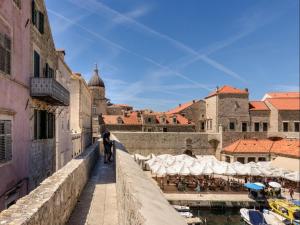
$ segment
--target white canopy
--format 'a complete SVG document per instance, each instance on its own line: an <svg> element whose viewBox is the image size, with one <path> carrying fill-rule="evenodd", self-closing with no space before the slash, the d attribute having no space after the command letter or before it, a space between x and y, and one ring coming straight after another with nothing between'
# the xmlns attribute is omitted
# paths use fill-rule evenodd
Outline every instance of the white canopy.
<svg viewBox="0 0 300 225"><path fill-rule="evenodd" d="M274 188L281 188L281 184L280 184L276 182L271 182L267 183L270 184L268 185Z"/></svg>
<svg viewBox="0 0 300 225"><path fill-rule="evenodd" d="M179 171L179 173L177 174L181 175L186 176L191 174L189 167L186 163L184 163Z"/></svg>
<svg viewBox="0 0 300 225"><path fill-rule="evenodd" d="M292 181L299 182L300 182L300 172L296 171L296 172L289 173L284 175L284 179L285 178Z"/></svg>

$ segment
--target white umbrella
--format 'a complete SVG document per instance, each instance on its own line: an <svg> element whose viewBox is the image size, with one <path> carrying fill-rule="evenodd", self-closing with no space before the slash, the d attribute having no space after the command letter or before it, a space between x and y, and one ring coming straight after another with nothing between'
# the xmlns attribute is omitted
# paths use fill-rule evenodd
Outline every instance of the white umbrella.
<svg viewBox="0 0 300 225"><path fill-rule="evenodd" d="M166 166L162 165L155 171L154 172L157 176L161 177L165 176L167 172L165 167Z"/></svg>
<svg viewBox="0 0 300 225"><path fill-rule="evenodd" d="M267 177L272 177L276 174L272 174L274 173L268 168L265 168L263 167L258 169L263 173L261 174Z"/></svg>
<svg viewBox="0 0 300 225"><path fill-rule="evenodd" d="M196 164L195 164L191 167L190 168L191 175L197 176L202 174L203 166L202 166L198 163Z"/></svg>
<svg viewBox="0 0 300 225"><path fill-rule="evenodd" d="M221 174L219 175L225 174L226 168L226 166L219 164L217 164L212 167L212 168L215 174Z"/></svg>
<svg viewBox="0 0 300 225"><path fill-rule="evenodd" d="M184 163L180 170L178 174L181 175L185 176L190 175L191 172L190 171L189 167Z"/></svg>
<svg viewBox="0 0 300 225"><path fill-rule="evenodd" d="M202 172L202 174L207 175L212 175L214 172L210 165L206 164L203 169Z"/></svg>
<svg viewBox="0 0 300 225"><path fill-rule="evenodd" d="M174 169L174 166L170 166L166 168L166 171L167 175L177 175L179 171L179 169L178 171L175 167Z"/></svg>
<svg viewBox="0 0 300 225"><path fill-rule="evenodd" d="M150 166L150 170L155 173L159 168L162 164L162 163L158 161L154 163Z"/></svg>
<svg viewBox="0 0 300 225"><path fill-rule="evenodd" d="M280 184L276 182L271 182L267 183L270 184L268 185L274 188L281 188L281 184Z"/></svg>
<svg viewBox="0 0 300 225"><path fill-rule="evenodd" d="M284 175L284 179L285 178L292 181L296 182L300 182L300 172L296 171L296 172L289 173Z"/></svg>
<svg viewBox="0 0 300 225"><path fill-rule="evenodd" d="M158 158L162 160L165 160L170 157L174 157L172 155L168 154L163 154L156 157L157 158Z"/></svg>
<svg viewBox="0 0 300 225"><path fill-rule="evenodd" d="M224 176L225 175L232 176L237 174L236 170L230 165L227 165L225 168Z"/></svg>

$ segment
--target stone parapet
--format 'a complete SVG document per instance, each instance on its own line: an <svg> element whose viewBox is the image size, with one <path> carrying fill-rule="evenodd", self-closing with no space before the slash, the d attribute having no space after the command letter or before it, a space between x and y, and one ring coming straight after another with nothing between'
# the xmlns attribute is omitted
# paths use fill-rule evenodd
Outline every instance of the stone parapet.
<svg viewBox="0 0 300 225"><path fill-rule="evenodd" d="M118 216L120 225L186 225L184 218L179 215L170 205L159 188L152 182L134 161L133 159L126 151L119 141L115 137L116 161L116 182L118 205Z"/></svg>
<svg viewBox="0 0 300 225"><path fill-rule="evenodd" d="M98 147L98 143L95 144L86 149L84 153L75 159L71 160L68 164L41 183L41 185L24 197L18 200L16 204L4 211L0 215L0 224L5 225L63 225L67 222L72 211L75 206L80 195L89 177L90 172L97 160L99 155Z"/></svg>

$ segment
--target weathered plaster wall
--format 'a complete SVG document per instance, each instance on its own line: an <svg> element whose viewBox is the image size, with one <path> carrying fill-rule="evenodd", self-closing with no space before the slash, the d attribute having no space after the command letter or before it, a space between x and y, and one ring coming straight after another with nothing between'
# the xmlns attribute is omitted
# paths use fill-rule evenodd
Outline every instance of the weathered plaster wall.
<svg viewBox="0 0 300 225"><path fill-rule="evenodd" d="M17 198L21 197L27 193L28 169L28 158L31 142L30 133L25 131L29 131L30 125L30 107L28 103L30 91L29 92L30 63L28 59L30 58L30 27L25 25L30 13L30 9L31 1L25 0L22 3L22 11L15 5L13 1L0 1L0 33L8 36L11 40L11 75L0 72L0 120L12 120L12 160L5 163L0 163L0 211L4 208L6 203L9 203L6 198L9 191L15 188Z"/></svg>
<svg viewBox="0 0 300 225"><path fill-rule="evenodd" d="M118 216L120 225L186 225L186 223L182 217L173 209L163 195L163 194L156 184L152 181L146 175L134 161L130 155L126 151L124 147L116 139L116 182L118 205Z"/></svg>
<svg viewBox="0 0 300 225"><path fill-rule="evenodd" d="M220 134L210 134L190 132L180 133L174 132L170 133L166 132L112 132L124 145L130 154L138 153L143 155L147 155L152 153L157 154L182 154L187 147L187 140L190 139L192 144L191 147L194 154L200 155L207 154L211 154L215 155L216 150L213 144L210 144L211 140L218 140L220 143ZM219 144L216 148L220 148Z"/></svg>
<svg viewBox="0 0 300 225"><path fill-rule="evenodd" d="M34 190L28 195L18 200L16 204L12 206L8 209L0 213L0 224L7 225L64 225L67 221L89 177L89 174L97 159L99 154L98 147L98 142L96 144L90 147L79 157L70 161L66 166L42 182L40 186Z"/></svg>

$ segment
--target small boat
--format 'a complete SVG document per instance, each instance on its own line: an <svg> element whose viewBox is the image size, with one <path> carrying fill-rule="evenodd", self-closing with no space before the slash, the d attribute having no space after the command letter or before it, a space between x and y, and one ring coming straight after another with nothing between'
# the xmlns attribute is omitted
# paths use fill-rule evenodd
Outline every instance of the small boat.
<svg viewBox="0 0 300 225"><path fill-rule="evenodd" d="M263 215L264 214L259 211L254 209L250 209L242 208L240 210L241 216L246 223L250 225L268 225L265 220Z"/></svg>
<svg viewBox="0 0 300 225"><path fill-rule="evenodd" d="M291 224L287 219L280 215L276 213L269 210L264 209L263 211L263 215L267 223L267 224L278 225L289 225Z"/></svg>
<svg viewBox="0 0 300 225"><path fill-rule="evenodd" d="M179 212L180 215L186 218L192 218L193 216L194 215L190 212Z"/></svg>
<svg viewBox="0 0 300 225"><path fill-rule="evenodd" d="M176 205L172 205L175 209L176 210L179 212L189 212L190 210L191 209L187 206Z"/></svg>
<svg viewBox="0 0 300 225"><path fill-rule="evenodd" d="M269 199L268 202L271 209L276 213L285 218L293 224L296 225L300 225L300 207L291 202L287 201L289 200L277 199Z"/></svg>

